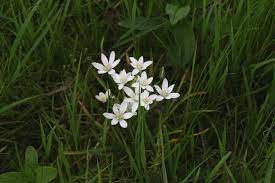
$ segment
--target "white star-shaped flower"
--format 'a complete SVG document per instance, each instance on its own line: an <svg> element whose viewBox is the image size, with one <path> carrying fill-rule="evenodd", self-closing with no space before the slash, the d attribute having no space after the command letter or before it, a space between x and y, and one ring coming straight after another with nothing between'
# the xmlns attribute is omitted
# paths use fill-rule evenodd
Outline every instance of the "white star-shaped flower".
<svg viewBox="0 0 275 183"><path fill-rule="evenodd" d="M162 88L161 88L157 85L154 86L156 89L159 95L157 96L156 101L160 101L164 99L170 99L177 98L181 95L178 93L172 93L172 92L174 88L174 84L173 84L170 86L168 86L168 80L165 78L162 83Z"/></svg>
<svg viewBox="0 0 275 183"><path fill-rule="evenodd" d="M123 69L119 74L116 73L112 74L112 76L114 80L118 85L118 89L121 90L127 82L128 82L134 79L134 75L133 77L131 73L125 73L127 72Z"/></svg>
<svg viewBox="0 0 275 183"><path fill-rule="evenodd" d="M111 75L111 74L115 73L114 67L116 67L120 61L120 59L115 60L115 53L113 50L110 55L109 60L108 59L102 52L101 56L101 60L103 64L95 62L92 63L93 66L97 69L98 69L98 73L101 74L107 73Z"/></svg>
<svg viewBox="0 0 275 183"><path fill-rule="evenodd" d="M130 103L134 111L136 111L138 107L139 102L139 98L140 92L138 87L134 89L136 90L134 91L130 88L126 86L123 89L126 94L129 97L125 97L125 99L124 100Z"/></svg>
<svg viewBox="0 0 275 183"><path fill-rule="evenodd" d="M127 103L127 107L126 111L129 112L133 113L133 115L137 115L138 103L136 102L129 102L125 99L124 101L128 102Z"/></svg>
<svg viewBox="0 0 275 183"><path fill-rule="evenodd" d="M131 112L126 112L127 107L127 103L128 102L124 101L120 104L114 104L113 107L113 113L103 113L104 117L108 119L111 119L111 125L115 125L119 123L119 125L123 128L127 128L127 124L126 120L131 118L134 114Z"/></svg>
<svg viewBox="0 0 275 183"><path fill-rule="evenodd" d="M134 57L130 57L131 63L130 63L133 68L134 68L132 72L133 75L135 75L140 72L144 70L150 65L152 64L152 61L145 61L145 63L142 55L137 61Z"/></svg>
<svg viewBox="0 0 275 183"><path fill-rule="evenodd" d="M147 74L146 72L142 72L141 77L140 76L136 82L132 84L132 87L139 87L143 89L150 91L148 92L153 92L154 90L152 86L150 86L151 82L153 81L153 77L147 78Z"/></svg>
<svg viewBox="0 0 275 183"><path fill-rule="evenodd" d="M101 92L99 94L95 96L95 98L103 103L107 103L106 102L111 95L111 91L109 88L105 93Z"/></svg>
<svg viewBox="0 0 275 183"><path fill-rule="evenodd" d="M149 93L146 89L145 91L140 94L140 105L142 106L147 110L151 109L150 108L150 106L157 97L155 94L151 95Z"/></svg>

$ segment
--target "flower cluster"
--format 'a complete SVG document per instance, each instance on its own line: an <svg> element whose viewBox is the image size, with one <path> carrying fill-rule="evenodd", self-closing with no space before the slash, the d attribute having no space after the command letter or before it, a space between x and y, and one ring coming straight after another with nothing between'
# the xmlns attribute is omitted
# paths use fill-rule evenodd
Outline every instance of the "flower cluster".
<svg viewBox="0 0 275 183"><path fill-rule="evenodd" d="M168 81L166 78L163 81L161 86L156 85L152 86L153 77L148 77L146 70L153 62L151 61L145 61L142 55L138 60L134 57L130 57L130 64L133 68L132 72L128 72L124 69L118 73L113 69L120 63L120 59L115 60L115 53L116 52L112 51L108 59L104 54L101 54L101 63L93 62L92 65L98 70L98 74L103 74L107 73L111 76L113 80L117 85L119 91L123 91L125 97L121 104L115 103L112 108L113 113L103 113L103 116L108 119L111 119L111 124L114 125L119 124L123 128L127 128L127 124L126 120L129 119L137 114L137 110L139 106L143 107L147 110L149 110L151 105L155 101L161 101L165 99L169 99L178 98L181 94L173 92L174 84L169 86ZM105 93L101 92L95 96L97 100L101 101L102 103L106 103L108 99L112 98L110 88ZM157 92L154 94L154 87Z"/></svg>

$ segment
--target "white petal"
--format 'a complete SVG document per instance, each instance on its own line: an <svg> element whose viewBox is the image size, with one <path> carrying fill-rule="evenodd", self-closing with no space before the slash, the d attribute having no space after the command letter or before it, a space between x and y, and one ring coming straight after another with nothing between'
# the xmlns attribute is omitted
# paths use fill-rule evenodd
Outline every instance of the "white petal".
<svg viewBox="0 0 275 183"><path fill-rule="evenodd" d="M95 98L103 103L105 103L107 99L105 96L100 95L96 95Z"/></svg>
<svg viewBox="0 0 275 183"><path fill-rule="evenodd" d="M112 68L116 67L118 65L120 61L120 59L118 59L114 61L112 65L111 63Z"/></svg>
<svg viewBox="0 0 275 183"><path fill-rule="evenodd" d="M113 75L115 72L114 68L113 70L112 68L108 73L109 75Z"/></svg>
<svg viewBox="0 0 275 183"><path fill-rule="evenodd" d="M103 113L103 116L106 118L110 119L114 119L115 117L116 116L112 113Z"/></svg>
<svg viewBox="0 0 275 183"><path fill-rule="evenodd" d="M145 90L146 88L146 86L141 85L141 88Z"/></svg>
<svg viewBox="0 0 275 183"><path fill-rule="evenodd" d="M158 85L154 85L155 88L160 95L162 91L161 89Z"/></svg>
<svg viewBox="0 0 275 183"><path fill-rule="evenodd" d="M172 98L176 98L180 97L180 94L178 93L173 93L169 94L169 97Z"/></svg>
<svg viewBox="0 0 275 183"><path fill-rule="evenodd" d="M141 64L143 65L144 61L143 56L142 55L138 60L138 64L142 65Z"/></svg>
<svg viewBox="0 0 275 183"><path fill-rule="evenodd" d="M103 70L99 70L98 73L99 74L103 74L107 72Z"/></svg>
<svg viewBox="0 0 275 183"><path fill-rule="evenodd" d="M143 80L147 79L147 74L144 70L144 72L142 72L141 76L141 80Z"/></svg>
<svg viewBox="0 0 275 183"><path fill-rule="evenodd" d="M102 53L101 55L101 59L102 63L106 66L109 64L108 61L107 57Z"/></svg>
<svg viewBox="0 0 275 183"><path fill-rule="evenodd" d="M153 81L153 77L149 77L151 78L148 78L148 84L149 84Z"/></svg>
<svg viewBox="0 0 275 183"><path fill-rule="evenodd" d="M120 120L119 123L122 128L127 128L127 122L124 120Z"/></svg>
<svg viewBox="0 0 275 183"><path fill-rule="evenodd" d="M149 92L154 92L154 90L152 86L148 85L147 87L146 85L146 90L151 91Z"/></svg>
<svg viewBox="0 0 275 183"><path fill-rule="evenodd" d="M157 97L158 96L154 94L149 96L149 100L153 100L152 101L156 99Z"/></svg>
<svg viewBox="0 0 275 183"><path fill-rule="evenodd" d="M147 110L151 109L150 108L150 107L151 106L147 105L143 107Z"/></svg>
<svg viewBox="0 0 275 183"><path fill-rule="evenodd" d="M131 75L127 77L127 81L130 81L134 79L134 76L131 76Z"/></svg>
<svg viewBox="0 0 275 183"><path fill-rule="evenodd" d="M135 95L139 95L141 92L141 87L140 89L139 84L136 88L135 86Z"/></svg>
<svg viewBox="0 0 275 183"><path fill-rule="evenodd" d="M126 77L127 75L126 71L125 70L124 68L120 73L120 75Z"/></svg>
<svg viewBox="0 0 275 183"><path fill-rule="evenodd" d="M164 98L168 100L171 99L171 96L169 95L165 97Z"/></svg>
<svg viewBox="0 0 275 183"><path fill-rule="evenodd" d="M141 96L142 98L150 96L149 95L149 93L146 89L142 94L141 92Z"/></svg>
<svg viewBox="0 0 275 183"><path fill-rule="evenodd" d="M109 89L105 92L105 96L108 97L111 95L111 90Z"/></svg>
<svg viewBox="0 0 275 183"><path fill-rule="evenodd" d="M125 113L125 112L127 108L127 102L125 101L123 101L120 106L119 111L121 114Z"/></svg>
<svg viewBox="0 0 275 183"><path fill-rule="evenodd" d="M172 92L174 88L174 84L168 87L168 92L171 93Z"/></svg>
<svg viewBox="0 0 275 183"><path fill-rule="evenodd" d="M124 87L124 84L119 84L118 87L119 91L120 90Z"/></svg>
<svg viewBox="0 0 275 183"><path fill-rule="evenodd" d="M113 79L115 82L116 83L120 83L120 79L118 78L120 78L118 74L116 73L115 73L111 75Z"/></svg>
<svg viewBox="0 0 275 183"><path fill-rule="evenodd" d="M131 103L135 101L134 100L133 98L124 98L124 101Z"/></svg>
<svg viewBox="0 0 275 183"><path fill-rule="evenodd" d="M130 119L133 115L133 113L131 112L127 112L129 113L124 113L123 116L124 119Z"/></svg>
<svg viewBox="0 0 275 183"><path fill-rule="evenodd" d="M134 97L135 93L134 94L133 90L126 86L123 88L123 89L126 94L130 97Z"/></svg>
<svg viewBox="0 0 275 183"><path fill-rule="evenodd" d="M136 63L135 65L132 61L130 64L133 68L137 68Z"/></svg>
<svg viewBox="0 0 275 183"><path fill-rule="evenodd" d="M135 68L133 65L136 65L137 65L137 61L134 57L130 57L130 61L134 64L132 65L131 63L131 65Z"/></svg>
<svg viewBox="0 0 275 183"><path fill-rule="evenodd" d="M118 120L116 119L112 119L111 124L111 125L115 125L118 124Z"/></svg>
<svg viewBox="0 0 275 183"><path fill-rule="evenodd" d="M101 101L101 97L98 95L96 95L95 98L100 101Z"/></svg>
<svg viewBox="0 0 275 183"><path fill-rule="evenodd" d="M139 105L138 102L134 102L133 104L132 102L132 111L133 113L137 111Z"/></svg>
<svg viewBox="0 0 275 183"><path fill-rule="evenodd" d="M143 66L143 70L145 70L148 66L152 64L152 61L148 61L144 62Z"/></svg>
<svg viewBox="0 0 275 183"><path fill-rule="evenodd" d="M156 101L161 101L165 98L164 97L159 95L158 97L157 95Z"/></svg>
<svg viewBox="0 0 275 183"><path fill-rule="evenodd" d="M119 104L114 104L112 109L113 109L114 114L119 114Z"/></svg>
<svg viewBox="0 0 275 183"><path fill-rule="evenodd" d="M168 87L168 80L165 78L163 81L162 86L162 90L169 88Z"/></svg>
<svg viewBox="0 0 275 183"><path fill-rule="evenodd" d="M116 52L112 51L109 58L109 64L112 65L115 59L115 53Z"/></svg>
<svg viewBox="0 0 275 183"><path fill-rule="evenodd" d="M140 72L139 71L138 69L134 69L133 68L132 75L135 75Z"/></svg>
<svg viewBox="0 0 275 183"><path fill-rule="evenodd" d="M96 62L93 62L92 64L96 69L100 70L104 70L104 66L103 65Z"/></svg>
<svg viewBox="0 0 275 183"><path fill-rule="evenodd" d="M139 87L140 84L138 83L140 82L136 82L132 84L132 87Z"/></svg>

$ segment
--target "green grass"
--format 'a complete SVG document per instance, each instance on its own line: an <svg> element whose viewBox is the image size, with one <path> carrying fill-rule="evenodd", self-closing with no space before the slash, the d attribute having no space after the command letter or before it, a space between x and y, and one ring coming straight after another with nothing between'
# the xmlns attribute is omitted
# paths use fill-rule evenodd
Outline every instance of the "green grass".
<svg viewBox="0 0 275 183"><path fill-rule="evenodd" d="M241 0L237 1L225 0L189 0L183 1L149 0L145 1L129 0L68 0L60 1L2 0L0 4L0 173L12 171L21 171L23 167L25 149L31 145L37 150L40 164L55 167L59 172L54 182L199 182L261 182L270 183L275 181L274 165L275 153L274 133L275 119L275 69L274 46L274 3L269 0ZM101 115L107 108L94 98L97 93L109 87L114 90L115 85L96 73L90 62L99 60L101 51L108 54L114 49L125 66L129 56L142 56L155 62L148 72L154 76L155 82L162 80L164 75L175 83L181 98L154 106L149 112L143 110L137 118L130 119L127 130L111 124ZM168 3L191 6L189 14L175 25L170 24L166 9Z"/></svg>

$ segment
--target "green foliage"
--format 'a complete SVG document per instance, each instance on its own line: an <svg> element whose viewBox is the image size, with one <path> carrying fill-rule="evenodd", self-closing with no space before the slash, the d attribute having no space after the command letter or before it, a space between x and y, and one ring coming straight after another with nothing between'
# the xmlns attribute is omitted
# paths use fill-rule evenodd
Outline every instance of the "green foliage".
<svg viewBox="0 0 275 183"><path fill-rule="evenodd" d="M170 46L169 47L168 55L169 57L169 61L175 66L182 69L183 70L190 66L194 54L195 46L195 37L191 23L187 21L182 21L182 22L172 27L172 34L174 38Z"/></svg>
<svg viewBox="0 0 275 183"><path fill-rule="evenodd" d="M38 155L36 151L32 146L28 146L25 153L25 164L24 168L22 172L9 172L1 174L0 175L0 182L3 183L48 183L55 179L57 175L57 171L55 168L47 166L39 166L38 163Z"/></svg>
<svg viewBox="0 0 275 183"><path fill-rule="evenodd" d="M187 16L190 10L190 6L185 6L181 7L176 5L171 4L167 4L165 10L166 10L166 14L170 15L169 16L170 23L173 25L179 22L179 21Z"/></svg>

